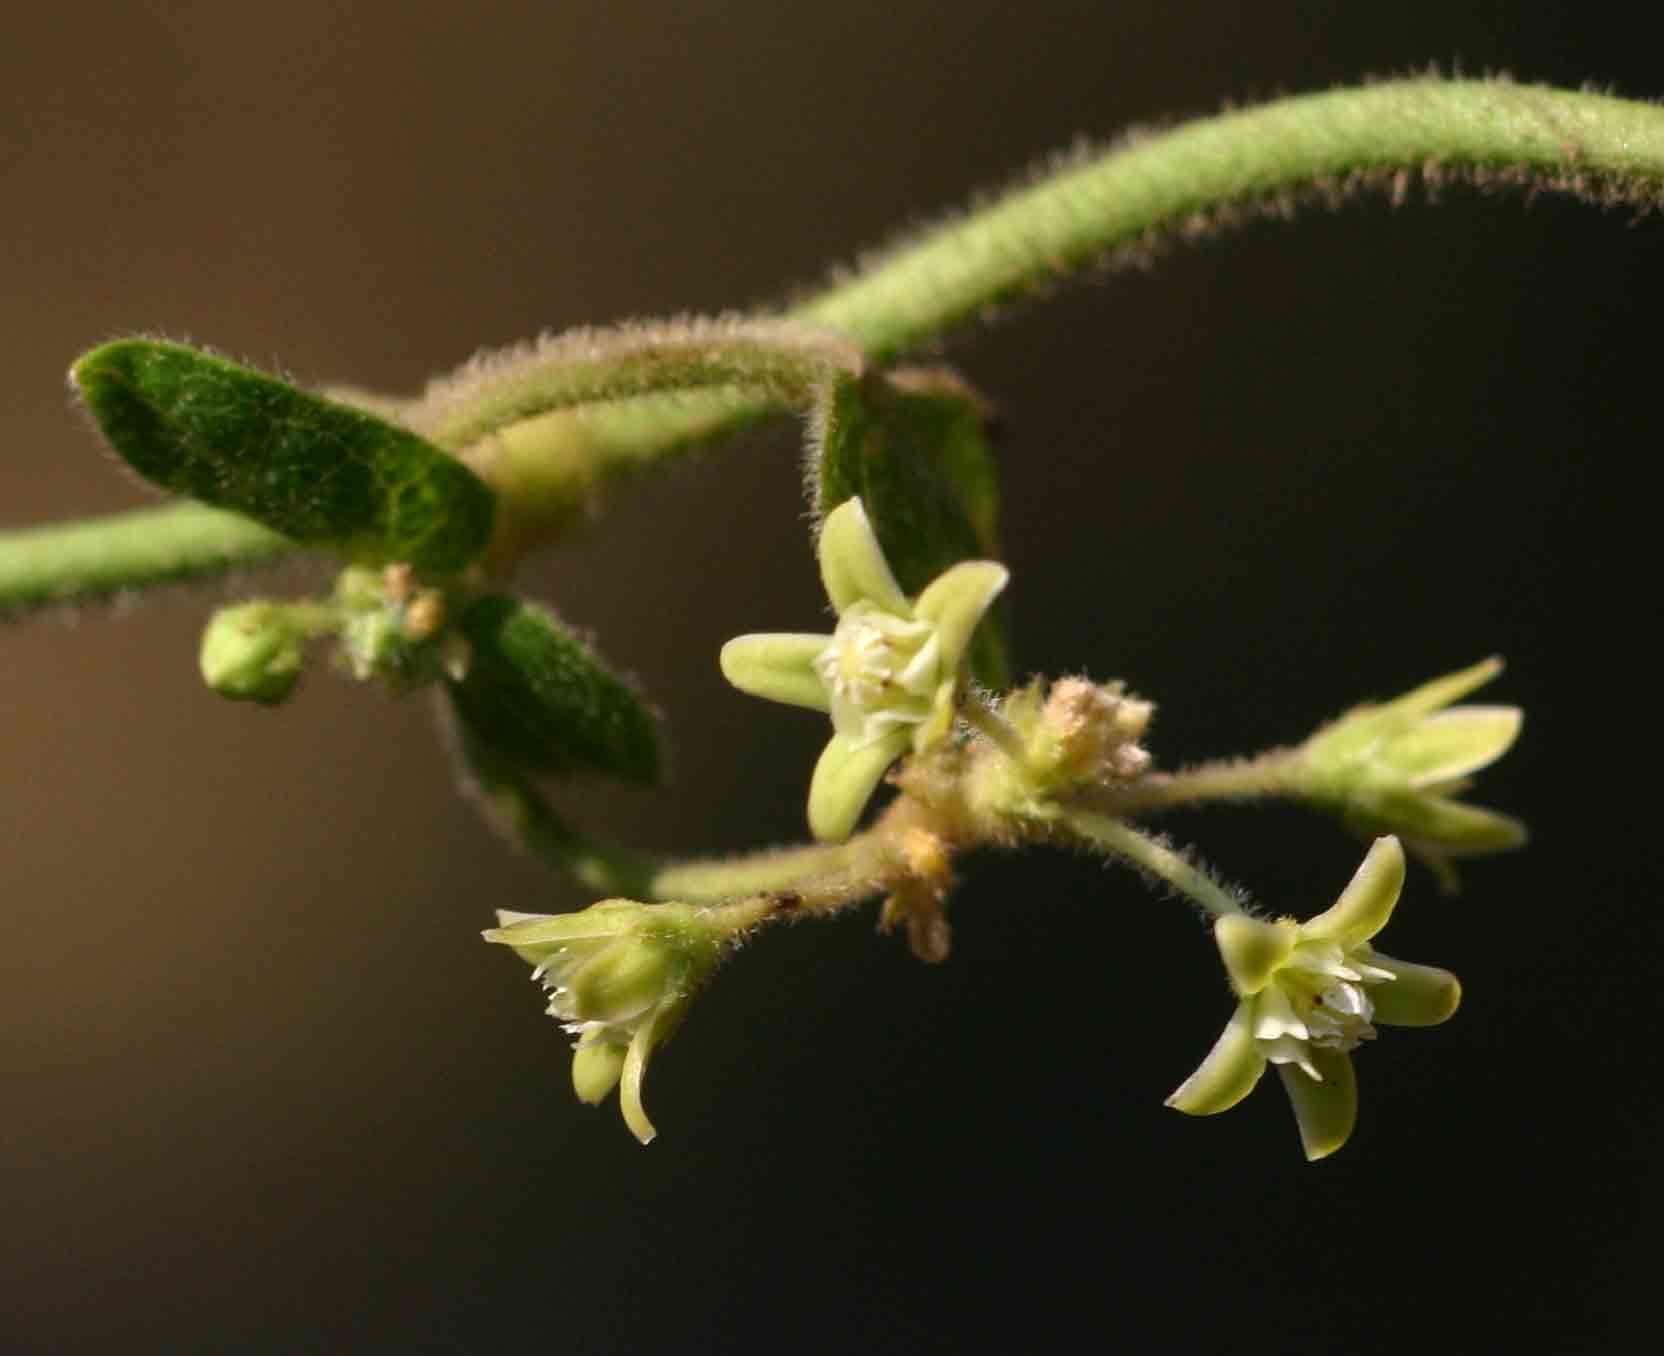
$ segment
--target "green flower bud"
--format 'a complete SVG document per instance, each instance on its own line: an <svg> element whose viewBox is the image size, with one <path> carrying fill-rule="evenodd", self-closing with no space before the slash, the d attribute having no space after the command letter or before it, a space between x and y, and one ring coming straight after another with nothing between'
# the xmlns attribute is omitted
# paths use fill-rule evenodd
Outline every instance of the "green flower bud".
<svg viewBox="0 0 1664 1356"><path fill-rule="evenodd" d="M1523 717L1517 706L1450 705L1501 672L1501 660L1493 658L1424 685L1388 703L1356 709L1313 735L1302 748L1294 770L1298 793L1339 816L1348 827L1365 838L1390 832L1401 837L1407 849L1430 865L1447 891L1456 888L1452 857L1487 854L1519 847L1527 840L1525 826L1511 817L1456 800L1467 787L1469 776L1499 758L1518 737Z"/></svg>
<svg viewBox="0 0 1664 1356"><path fill-rule="evenodd" d="M568 986L572 1011L577 1019L615 1024L634 1019L662 1000L676 960L675 950L658 937L633 933L608 945L571 975Z"/></svg>
<svg viewBox="0 0 1664 1356"><path fill-rule="evenodd" d="M626 1060L627 1047L617 1045L602 1036L579 1041L575 1048L572 1067L574 1089L579 1100L589 1105L599 1105L619 1083Z"/></svg>
<svg viewBox="0 0 1664 1356"><path fill-rule="evenodd" d="M255 601L223 609L215 614L204 631L199 657L201 671L208 686L222 696L275 706L290 695L301 674L304 643L311 632L294 607L267 601Z"/></svg>
<svg viewBox="0 0 1664 1356"><path fill-rule="evenodd" d="M341 659L348 671L361 682L376 676L403 690L437 678L447 665L456 637L447 632L447 608L444 596L434 588L420 586L410 565L399 563L380 569L352 566L341 573L335 586L334 603L340 616Z"/></svg>

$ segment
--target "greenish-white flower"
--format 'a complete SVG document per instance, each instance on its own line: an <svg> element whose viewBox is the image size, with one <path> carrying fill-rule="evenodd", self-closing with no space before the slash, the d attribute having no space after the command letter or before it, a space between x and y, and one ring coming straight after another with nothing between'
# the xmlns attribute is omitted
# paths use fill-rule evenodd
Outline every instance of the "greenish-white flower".
<svg viewBox="0 0 1664 1356"><path fill-rule="evenodd" d="M642 1105L642 1082L651 1053L679 1026L693 994L717 964L724 934L705 920L702 910L679 904L645 904L615 898L563 916L498 911L501 927L484 932L486 940L507 945L533 967L533 977L549 994L548 1012L574 1036L573 1083L580 1100L596 1105L618 1086L622 1113L629 1128L644 1145L657 1134Z"/></svg>
<svg viewBox="0 0 1664 1356"><path fill-rule="evenodd" d="M1370 941L1388 922L1404 881L1404 855L1395 837L1377 839L1349 885L1330 909L1304 923L1231 914L1217 919L1214 933L1239 1004L1221 1036L1197 1070L1168 1098L1168 1105L1192 1115L1211 1115L1231 1108L1255 1087L1269 1063L1275 1065L1290 1098L1308 1160L1323 1158L1343 1146L1355 1123L1358 1091L1349 1052L1376 1035L1373 1023L1426 1027L1446 1021L1459 1005L1461 990L1455 975L1438 968L1399 961L1375 951Z"/></svg>
<svg viewBox="0 0 1664 1356"><path fill-rule="evenodd" d="M729 640L719 658L728 681L749 694L829 713L835 730L814 771L809 796L809 824L816 837L834 842L848 836L888 766L909 748L921 753L940 743L953 727L966 653L975 629L1010 577L1004 566L985 560L961 562L947 570L910 601L902 592L884 556L859 498L847 500L827 516L817 546L822 578L838 620L833 634L752 634Z"/></svg>
<svg viewBox="0 0 1664 1356"><path fill-rule="evenodd" d="M1488 854L1522 846L1527 838L1525 826L1514 818L1455 799L1469 785L1468 777L1496 760L1513 744L1521 729L1523 714L1516 706L1452 705L1502 671L1502 661L1494 658L1439 678L1384 704L1359 707L1313 735L1302 748L1295 768L1301 794L1339 815L1351 830L1367 838L1389 832L1401 837L1406 847L1434 870L1446 891L1456 887L1452 857Z"/></svg>

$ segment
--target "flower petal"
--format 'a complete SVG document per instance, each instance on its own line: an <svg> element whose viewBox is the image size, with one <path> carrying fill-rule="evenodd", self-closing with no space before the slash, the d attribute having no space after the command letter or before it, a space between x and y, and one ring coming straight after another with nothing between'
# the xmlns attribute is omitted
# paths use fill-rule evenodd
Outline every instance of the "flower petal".
<svg viewBox="0 0 1664 1356"><path fill-rule="evenodd" d="M642 1096L642 1085L648 1061L655 1045L655 1029L662 1017L664 1009L654 1009L638 1027L630 1043L621 1068L620 1106L625 1123L641 1144L646 1145L656 1137L656 1129L645 1112Z"/></svg>
<svg viewBox="0 0 1664 1356"><path fill-rule="evenodd" d="M975 629L994 600L1009 582L1009 570L994 561L976 560L958 563L939 576L920 594L913 607L916 618L934 623L940 647L940 660L943 674L957 674Z"/></svg>
<svg viewBox="0 0 1664 1356"><path fill-rule="evenodd" d="M839 505L824 520L817 548L823 583L832 606L840 614L857 601L867 600L896 615L909 618L910 608L887 562L860 499L852 498Z"/></svg>
<svg viewBox="0 0 1664 1356"><path fill-rule="evenodd" d="M1393 982L1372 986L1370 992L1376 1020L1386 1024L1416 1027L1437 1025L1451 1017L1458 1008L1461 997L1461 984L1455 975L1441 968L1402 961L1377 953L1368 955L1369 964L1390 972Z"/></svg>
<svg viewBox="0 0 1664 1356"><path fill-rule="evenodd" d="M849 836L876 786L892 762L907 748L912 738L909 728L895 729L875 740L860 741L843 734L834 734L817 763L811 782L807 816L812 833L822 841L840 841Z"/></svg>
<svg viewBox="0 0 1664 1356"><path fill-rule="evenodd" d="M499 923L499 927L505 929L518 924L540 921L545 921L553 917L560 916L540 913L530 913L503 909L495 910Z"/></svg>
<svg viewBox="0 0 1664 1356"><path fill-rule="evenodd" d="M580 1101L590 1105L598 1105L619 1083L626 1057L625 1049L604 1038L596 1037L580 1041L574 1050L572 1071L574 1090Z"/></svg>
<svg viewBox="0 0 1664 1356"><path fill-rule="evenodd" d="M1453 855L1483 855L1520 848L1528 841L1528 830L1521 821L1502 813L1439 796L1424 794L1412 797L1396 798L1383 810L1392 816L1394 826L1413 844L1423 844L1434 850Z"/></svg>
<svg viewBox="0 0 1664 1356"><path fill-rule="evenodd" d="M1405 862L1402 847L1396 837L1386 836L1376 840L1349 884L1330 908L1300 926L1302 938L1333 941L1347 948L1367 941L1385 926L1397 901L1405 877Z"/></svg>
<svg viewBox="0 0 1664 1356"><path fill-rule="evenodd" d="M1338 1150L1350 1136L1356 1120L1357 1094L1355 1075L1350 1057L1342 1052L1313 1048L1311 1058L1322 1078L1319 1082L1293 1064L1278 1064L1278 1073L1291 1100L1307 1161L1316 1161Z"/></svg>
<svg viewBox="0 0 1664 1356"><path fill-rule="evenodd" d="M1219 918L1214 925L1214 935L1234 991L1241 997L1253 995L1264 989L1272 974L1289 957L1298 939L1298 926L1286 920L1267 921L1244 914L1228 914Z"/></svg>
<svg viewBox="0 0 1664 1356"><path fill-rule="evenodd" d="M832 644L832 637L821 634L785 633L742 634L723 645L719 658L722 673L733 686L751 695L824 712L830 710L830 698L813 662Z"/></svg>
<svg viewBox="0 0 1664 1356"><path fill-rule="evenodd" d="M517 947L562 944L617 936L640 916L645 906L630 900L613 899L598 902L583 909L561 914L533 914L498 909L499 928L486 930L481 933L485 940Z"/></svg>
<svg viewBox="0 0 1664 1356"><path fill-rule="evenodd" d="M1436 678L1385 704L1381 709L1406 723L1422 718L1451 705L1502 673L1504 665L1501 657L1493 656L1472 666Z"/></svg>
<svg viewBox="0 0 1664 1356"><path fill-rule="evenodd" d="M639 934L613 940L581 964L567 981L571 1008L577 1019L614 1024L631 1022L661 1002L671 981L675 958L671 951L656 938Z"/></svg>
<svg viewBox="0 0 1664 1356"><path fill-rule="evenodd" d="M1520 708L1511 706L1463 706L1448 709L1418 722L1413 728L1387 741L1377 756L1418 790L1459 778L1486 766L1504 754L1517 738L1524 718Z"/></svg>
<svg viewBox="0 0 1664 1356"><path fill-rule="evenodd" d="M959 683L955 677L945 677L938 685L928 716L912 729L912 746L916 752L924 753L942 743L952 731L959 707Z"/></svg>
<svg viewBox="0 0 1664 1356"><path fill-rule="evenodd" d="M1310 1031L1295 1009L1288 996L1278 984L1268 986L1255 996L1252 1031L1256 1039L1263 1044L1280 1042L1284 1037L1292 1037L1296 1043L1302 1043L1310 1039Z"/></svg>
<svg viewBox="0 0 1664 1356"><path fill-rule="evenodd" d="M1259 1051L1252 1033L1252 1002L1242 1002L1238 1007L1215 1044L1201 1064L1166 1100L1166 1105L1191 1115L1211 1115L1227 1110L1243 1099L1254 1087L1265 1071L1266 1061Z"/></svg>

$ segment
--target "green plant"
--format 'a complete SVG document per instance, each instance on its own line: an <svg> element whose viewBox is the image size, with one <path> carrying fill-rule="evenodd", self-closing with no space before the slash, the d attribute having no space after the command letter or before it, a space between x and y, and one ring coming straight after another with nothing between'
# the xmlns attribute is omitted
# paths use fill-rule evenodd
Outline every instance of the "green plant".
<svg viewBox="0 0 1664 1356"><path fill-rule="evenodd" d="M1401 842L1453 888L1452 859L1523 844L1518 822L1456 799L1469 777L1508 749L1521 726L1516 708L1458 704L1501 668L1493 659L1327 725L1299 746L1186 769L1162 770L1144 747L1153 705L1119 685L1066 676L1013 685L1000 611L1039 582L1008 578L999 556L996 478L983 400L950 370L905 366L907 354L1060 277L1255 213L1358 191L1401 192L1417 175L1460 176L1648 204L1664 184L1664 111L1604 96L1479 81L1414 80L1298 98L1190 124L1066 166L922 236L786 313L587 330L481 358L409 401L340 389L313 394L207 353L147 338L97 347L74 364L73 383L106 437L130 466L183 502L143 513L15 533L0 540L0 608L13 615L260 563L300 550L336 552L343 569L327 597L245 600L210 620L200 655L206 682L225 696L275 705L300 677L308 644L332 639L347 673L406 692L438 688L463 785L516 840L605 899L559 918L507 913L487 936L527 959L576 1042L574 1086L590 1102L619 1087L630 1129L651 1138L640 1090L647 1063L730 946L784 917L837 912L875 898L923 960L946 957L953 861L971 847L1064 843L1128 862L1195 901L1209 920L1238 1007L1218 1045L1170 1102L1198 1115L1226 1109L1277 1063L1312 1158L1340 1147L1356 1114L1349 1051L1374 1034L1371 1018L1415 1026L1446 1019L1460 998L1453 976L1373 952L1405 880ZM510 590L516 564L566 531L605 483L668 464L759 416L803 418L819 555L836 629L744 635L723 650L723 670L746 692L828 713L833 729L808 795L813 844L733 860L666 863L589 836L555 813L542 779L593 773L651 784L660 769L654 716L584 638ZM1302 924L1266 914L1138 823L1159 810L1273 796L1331 813L1374 845L1335 906ZM861 829L866 803L887 774L900 793Z"/></svg>

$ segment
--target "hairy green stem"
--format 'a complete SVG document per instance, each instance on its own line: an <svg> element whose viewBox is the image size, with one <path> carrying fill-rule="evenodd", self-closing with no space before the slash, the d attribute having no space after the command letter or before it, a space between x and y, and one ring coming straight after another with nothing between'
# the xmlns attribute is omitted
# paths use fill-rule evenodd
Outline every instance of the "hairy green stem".
<svg viewBox="0 0 1664 1356"><path fill-rule="evenodd" d="M986 737L1008 758L1021 767L1025 765L1028 755L1022 736L1006 717L981 693L971 692L960 705L960 715L974 728Z"/></svg>
<svg viewBox="0 0 1664 1356"><path fill-rule="evenodd" d="M1275 749L1250 758L1212 761L1170 773L1150 773L1135 780L1091 793L1086 799L1093 808L1119 817L1134 817L1163 810L1224 801L1243 801L1298 794L1299 785L1300 751L1295 749Z"/></svg>
<svg viewBox="0 0 1664 1356"><path fill-rule="evenodd" d="M0 534L0 617L56 604L99 598L145 587L188 580L270 562L297 548L293 542L239 515L187 502L112 516Z"/></svg>
<svg viewBox="0 0 1664 1356"><path fill-rule="evenodd" d="M1185 124L1163 133L1140 137L1046 176L879 258L850 280L793 310L790 317L846 333L875 361L887 360L975 319L985 310L1130 247L1141 247L1206 226L1221 209L1280 203L1292 192L1347 189L1362 175L1392 190L1397 173L1467 171L1538 187L1657 205L1664 180L1664 108L1608 96L1487 80L1422 78L1294 97Z"/></svg>
<svg viewBox="0 0 1664 1356"><path fill-rule="evenodd" d="M881 869L882 852L872 835L863 835L844 843L775 849L724 860L702 860L667 865L653 874L648 891L652 897L697 903L768 892L840 899L872 879Z"/></svg>
<svg viewBox="0 0 1664 1356"><path fill-rule="evenodd" d="M1664 108L1605 96L1492 81L1442 81L1430 77L1296 97L1179 126L1063 167L870 260L851 276L783 314L785 320L836 332L853 341L871 362L886 363L1035 290L1128 252L1137 253L1311 193L1335 197L1362 185L1398 193L1414 174L1468 174L1609 200L1654 205L1664 184ZM544 491L534 465L547 456L562 481L561 493L545 493L555 531L570 517L571 484L591 485L607 475L639 468L788 406L724 391L650 403L628 401L584 410L581 424L561 419L525 436L515 450L519 481Z"/></svg>
<svg viewBox="0 0 1664 1356"><path fill-rule="evenodd" d="M1075 810L1065 813L1064 821L1070 830L1087 843L1124 860L1166 882L1216 916L1244 911L1240 900L1202 869L1175 850L1119 820L1088 811Z"/></svg>
<svg viewBox="0 0 1664 1356"><path fill-rule="evenodd" d="M644 396L724 387L764 404L807 412L837 376L860 376L864 363L858 347L836 335L781 321L724 318L635 325L612 330L579 330L476 358L457 373L433 384L407 418L440 447L457 450L510 425L580 405L625 401Z"/></svg>
<svg viewBox="0 0 1664 1356"><path fill-rule="evenodd" d="M887 362L1037 288L1125 253L1197 233L1307 193L1337 195L1363 184L1398 192L1414 174L1460 175L1649 206L1657 205L1664 180L1664 108L1596 94L1481 80L1423 78L1305 95L1207 118L1119 145L1097 156L1071 163L871 260L853 274L784 314L784 319L833 330L852 341L871 361ZM633 402L596 408L583 434L622 465L638 466L780 407L722 391L632 409ZM5 541L0 567L0 611L38 596L43 573L57 599L141 585L178 575L178 571L92 566L85 551L66 563L38 563L58 547L35 546L36 561L17 583L13 541ZM133 531L133 518L79 524L84 543ZM238 552L198 558L194 573L242 561ZM569 448L581 435L566 427L559 445Z"/></svg>

